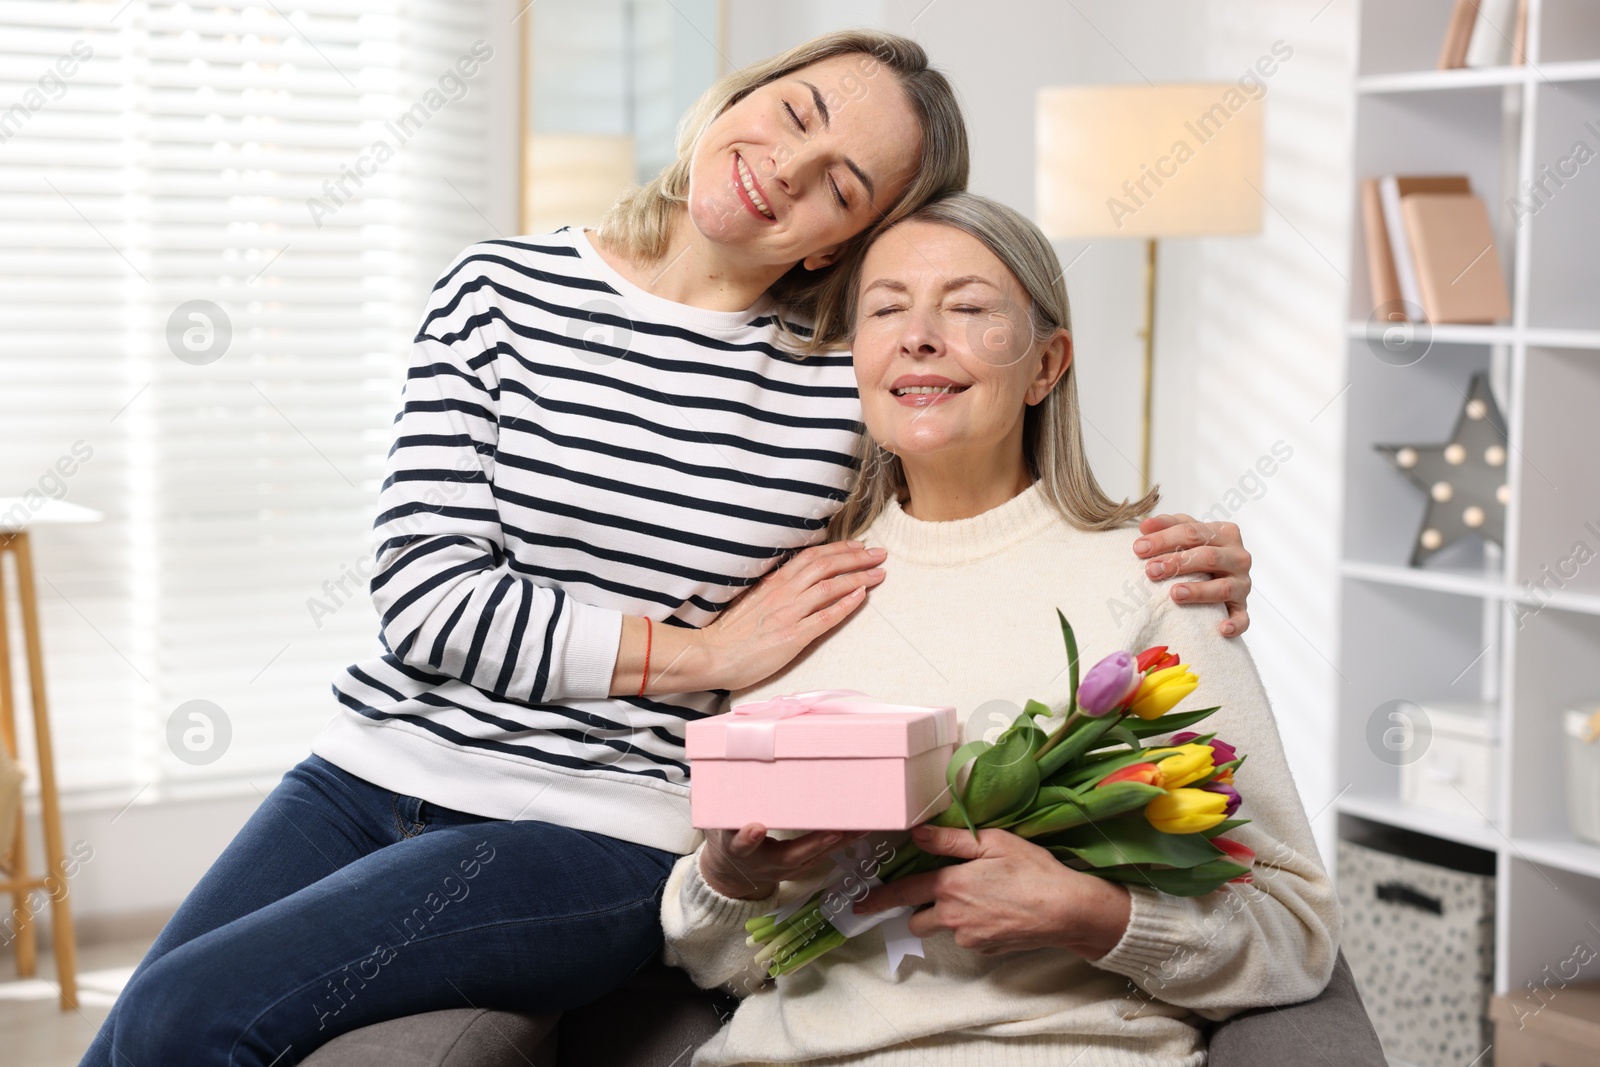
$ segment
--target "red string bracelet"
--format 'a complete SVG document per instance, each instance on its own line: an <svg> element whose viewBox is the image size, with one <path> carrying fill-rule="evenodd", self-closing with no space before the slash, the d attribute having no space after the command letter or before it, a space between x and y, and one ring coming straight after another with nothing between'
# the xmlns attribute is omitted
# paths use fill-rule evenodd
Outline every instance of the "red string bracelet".
<svg viewBox="0 0 1600 1067"><path fill-rule="evenodd" d="M646 647L644 661L644 665L640 689L638 693L638 697L644 697L649 675L653 633L652 620L647 615L645 619L647 631Z"/></svg>

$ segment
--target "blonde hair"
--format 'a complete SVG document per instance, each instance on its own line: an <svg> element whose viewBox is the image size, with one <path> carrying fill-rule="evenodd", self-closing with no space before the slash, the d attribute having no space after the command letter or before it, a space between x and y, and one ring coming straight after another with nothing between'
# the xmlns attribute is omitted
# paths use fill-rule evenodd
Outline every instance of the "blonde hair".
<svg viewBox="0 0 1600 1067"><path fill-rule="evenodd" d="M1159 497L1155 487L1137 501L1114 502L1105 494L1092 473L1083 445L1074 360L1044 400L1024 412L1023 455L1043 494L1072 526L1086 531L1119 528L1153 511ZM985 197L960 191L922 206L904 220L945 225L966 233L985 244L1029 295L1032 344L1043 344L1059 329L1071 330L1070 307L1062 269L1052 246L1035 225L1018 212ZM891 500L903 496L907 485L900 459L863 433L857 452L857 479L840 509L829 522L827 540L859 537ZM857 310L859 278L852 278L845 310L853 324Z"/></svg>
<svg viewBox="0 0 1600 1067"><path fill-rule="evenodd" d="M805 67L836 56L858 54L894 72L917 118L921 132L921 154L911 183L877 221L847 242L832 265L812 272L797 263L768 290L781 307L810 321L810 338L798 338L779 320L785 343L801 355L843 346L852 320L843 310L861 256L873 237L933 198L965 188L969 169L969 150L964 122L952 87L942 73L930 67L923 47L905 37L858 28L816 37L773 57L729 73L712 85L681 119L677 136L677 158L649 183L622 194L603 219L598 236L611 249L638 262L658 262L665 254L676 213L687 201L693 148L705 128L720 114L754 90ZM877 73L863 65L865 78Z"/></svg>

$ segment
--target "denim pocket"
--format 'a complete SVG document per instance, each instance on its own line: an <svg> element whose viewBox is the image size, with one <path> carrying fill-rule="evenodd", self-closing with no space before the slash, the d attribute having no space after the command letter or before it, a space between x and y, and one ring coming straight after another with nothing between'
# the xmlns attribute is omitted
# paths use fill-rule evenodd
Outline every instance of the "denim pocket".
<svg viewBox="0 0 1600 1067"><path fill-rule="evenodd" d="M426 829L423 812L424 801L397 793L392 795L392 808L396 829L401 839L407 839L417 836Z"/></svg>

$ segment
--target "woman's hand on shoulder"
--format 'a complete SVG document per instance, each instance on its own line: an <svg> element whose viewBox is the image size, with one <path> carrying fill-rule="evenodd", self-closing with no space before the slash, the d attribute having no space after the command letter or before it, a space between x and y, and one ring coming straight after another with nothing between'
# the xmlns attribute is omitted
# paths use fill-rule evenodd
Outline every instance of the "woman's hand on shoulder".
<svg viewBox="0 0 1600 1067"><path fill-rule="evenodd" d="M1178 604L1222 603L1228 608L1228 618L1219 625L1219 632L1227 638L1244 633L1250 622L1246 603L1251 587L1252 557L1243 544L1238 526L1231 522L1201 522L1186 514L1178 513L1149 516L1140 523L1141 538L1134 540L1134 553L1145 561L1146 575L1155 580L1186 573L1210 573L1212 577L1206 581L1174 583L1168 593Z"/></svg>
<svg viewBox="0 0 1600 1067"><path fill-rule="evenodd" d="M739 830L708 829L698 859L702 879L716 892L734 899L759 900L771 896L779 882L812 874L828 853L863 836L864 832L815 831L786 840L770 838L764 825L752 823Z"/></svg>
<svg viewBox="0 0 1600 1067"><path fill-rule="evenodd" d="M976 838L966 829L920 826L913 831L913 841L925 852L958 857L966 862L903 878L875 888L856 907L856 912L871 913L903 905L932 905L911 915L909 932L922 937L948 929L958 946L987 955L1054 947L1065 949L1091 960L1105 955L1121 941L1130 919L1131 899L1124 886L1067 868L1045 849L1004 829L982 829Z"/></svg>

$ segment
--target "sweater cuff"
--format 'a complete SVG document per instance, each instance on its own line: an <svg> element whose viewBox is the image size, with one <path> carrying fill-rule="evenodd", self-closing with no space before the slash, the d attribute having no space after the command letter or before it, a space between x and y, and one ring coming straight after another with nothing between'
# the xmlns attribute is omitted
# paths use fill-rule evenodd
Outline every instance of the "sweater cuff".
<svg viewBox="0 0 1600 1067"><path fill-rule="evenodd" d="M711 887L702 877L699 864L699 851L678 861L688 865L681 893L682 906L690 927L723 926L736 927L742 931L747 920L777 909L781 886L766 898L748 900L728 897Z"/></svg>
<svg viewBox="0 0 1600 1067"><path fill-rule="evenodd" d="M569 617L560 674L563 682L561 695L567 699L603 699L608 697L616 665L622 630L623 614L617 610L585 604L568 595L566 601Z"/></svg>
<svg viewBox="0 0 1600 1067"><path fill-rule="evenodd" d="M1147 887L1126 885L1130 896L1131 907L1128 925L1120 941L1108 953L1091 962L1094 966L1132 979L1145 988L1162 985L1175 977L1186 955L1191 951L1187 946L1192 937L1188 906L1183 898L1172 897Z"/></svg>

